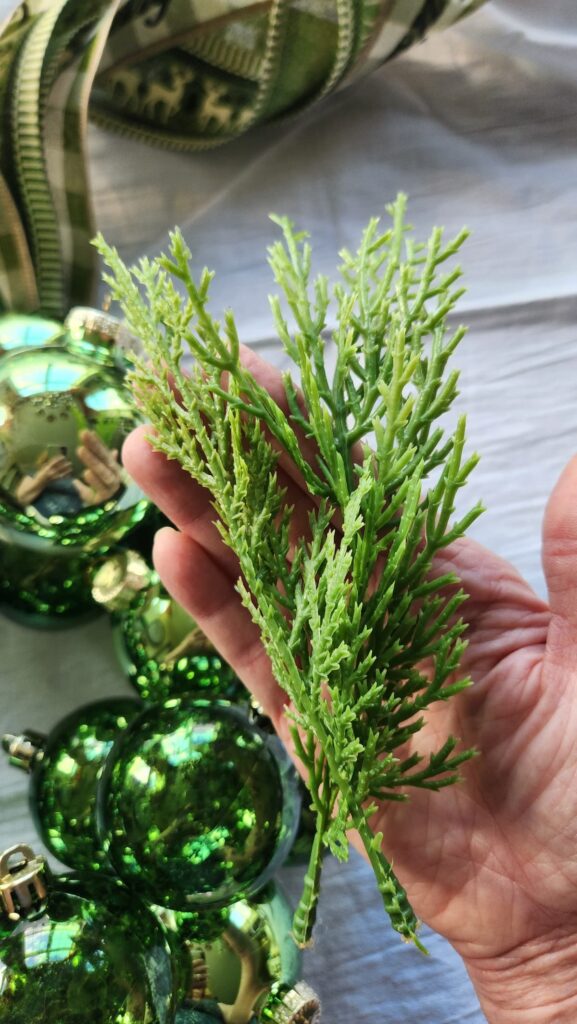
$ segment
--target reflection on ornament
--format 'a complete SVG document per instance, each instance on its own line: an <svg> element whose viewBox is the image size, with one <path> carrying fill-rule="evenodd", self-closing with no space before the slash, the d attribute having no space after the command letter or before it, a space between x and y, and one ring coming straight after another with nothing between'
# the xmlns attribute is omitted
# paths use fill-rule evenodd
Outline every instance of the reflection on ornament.
<svg viewBox="0 0 577 1024"><path fill-rule="evenodd" d="M199 1011L228 1024L246 1024L256 1018L274 996L278 1004L297 983L301 961L300 952L291 937L292 910L281 888L274 883L269 883L256 898L241 900L220 911L206 910L190 914L158 909L159 916L165 927L174 956L178 981L179 1000L190 1013Z"/></svg>
<svg viewBox="0 0 577 1024"><path fill-rule="evenodd" d="M104 849L120 878L150 901L179 911L204 906L221 906L256 892L265 884L285 857L292 842L298 819L299 804L294 771L279 742L256 729L241 710L223 702L173 698L162 705L153 705L131 723L120 736L108 756L98 791L98 823Z"/></svg>
<svg viewBox="0 0 577 1024"><path fill-rule="evenodd" d="M24 349L36 348L61 340L65 330L64 326L57 321L45 319L37 316L22 315L11 313L0 316L0 356Z"/></svg>
<svg viewBox="0 0 577 1024"><path fill-rule="evenodd" d="M89 307L75 307L69 312L64 324L68 338L68 346L75 351L87 354L91 358L97 358L103 362L110 363L112 356L115 363L121 367L125 356L141 353L142 349L140 341L132 334L124 323L107 312Z"/></svg>
<svg viewBox="0 0 577 1024"><path fill-rule="evenodd" d="M125 697L92 703L76 710L59 722L47 737L29 730L18 736L6 735L2 741L12 763L30 772L30 807L44 845L60 860L77 871L106 869L106 859L97 837L95 813L97 783L106 757L115 739L141 709L139 702Z"/></svg>
<svg viewBox="0 0 577 1024"><path fill-rule="evenodd" d="M316 815L311 806L311 799L308 789L303 780L299 777L298 784L301 801L301 809L297 833L287 860L289 864L308 864L316 831ZM324 853L328 852L325 848Z"/></svg>
<svg viewBox="0 0 577 1024"><path fill-rule="evenodd" d="M311 799L309 791L303 780L298 776L297 783L300 799L300 815L297 829L293 845L287 856L287 864L303 864L308 863L314 838L316 833L316 814L311 804ZM249 697L251 719L258 728L267 733L275 735L274 727L270 718L265 714L264 710L255 697ZM323 854L329 853L325 847Z"/></svg>
<svg viewBox="0 0 577 1024"><path fill-rule="evenodd" d="M0 910L0 1024L83 1024L86 1020L105 1024L171 1024L174 1019L173 982L169 950L163 930L151 912L123 888L110 881L99 880L88 889L87 883L64 877L54 878L41 862L37 869L44 892L43 897L32 891L30 878L22 884L22 876L29 876L33 853L28 847L20 846L7 851L0 860L4 872L1 883L5 890L28 887L31 897L30 905L21 908L23 917L15 925Z"/></svg>
<svg viewBox="0 0 577 1024"><path fill-rule="evenodd" d="M111 611L115 647L122 667L144 701L162 701L172 696L192 694L229 700L235 703L246 703L249 699L248 693L232 669L224 662L188 613L167 593L156 574L135 551L121 551L108 558L94 575L92 591L94 599Z"/></svg>
<svg viewBox="0 0 577 1024"><path fill-rule="evenodd" d="M100 333L80 331L81 316L74 321L75 331L41 347L22 349L0 359L0 603L14 614L32 613L62 622L96 608L85 581L88 567L131 530L144 517L148 503L122 467L119 455L124 438L139 420L123 380L124 366L113 348L121 325L114 319L98 313ZM82 311L91 328L90 311ZM104 321L110 326L105 337Z"/></svg>

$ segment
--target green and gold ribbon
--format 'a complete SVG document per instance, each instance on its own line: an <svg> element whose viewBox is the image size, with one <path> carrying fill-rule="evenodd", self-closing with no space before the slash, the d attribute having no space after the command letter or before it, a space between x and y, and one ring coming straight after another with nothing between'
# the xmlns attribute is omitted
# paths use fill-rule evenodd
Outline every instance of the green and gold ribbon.
<svg viewBox="0 0 577 1024"><path fill-rule="evenodd" d="M98 124L148 143L185 151L203 150L230 141L258 123L293 115L333 90L378 67L432 31L445 28L480 6L481 0L86 0L28 0L0 25L0 115L5 128L0 139L0 306L6 310L34 311L62 319L71 305L92 302L96 262L90 243L94 228L86 152L86 129L89 114Z"/></svg>

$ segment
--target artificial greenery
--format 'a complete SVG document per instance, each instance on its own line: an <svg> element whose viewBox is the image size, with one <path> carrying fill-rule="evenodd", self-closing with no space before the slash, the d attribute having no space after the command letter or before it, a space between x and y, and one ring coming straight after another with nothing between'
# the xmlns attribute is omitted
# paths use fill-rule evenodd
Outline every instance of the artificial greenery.
<svg viewBox="0 0 577 1024"><path fill-rule="evenodd" d="M417 943L417 920L370 824L379 800L406 801L408 787L435 790L457 781L459 765L473 752L457 752L453 736L428 758L401 752L424 724L423 712L434 702L449 699L469 684L457 671L465 644L458 609L465 596L452 575L431 576L432 560L438 551L463 534L480 512L479 505L453 523L455 497L477 461L475 456L464 459L465 423L461 418L451 434L436 423L456 397L458 373L446 367L465 330L447 331L447 317L461 294L459 267L442 271L466 238L465 230L447 244L440 229L434 229L427 244L416 243L405 223L405 196L388 208L392 224L382 233L377 218L370 221L356 253L342 252L341 282L332 289L323 275L311 280L311 249L288 219L274 217L285 238L269 248L269 261L289 312L277 296L270 300L279 338L298 370L299 382L284 374L285 407L281 408L244 366L233 314L226 311L222 325L208 310L211 275L206 269L197 284L189 268L190 254L178 230L171 237L170 253L128 270L101 237L96 242L112 272L106 278L132 329L145 343L146 359L137 359L131 381L139 404L154 427L152 445L182 467L209 492L221 536L237 555L241 572L236 588L260 631L276 679L289 696L293 744L306 770L317 827L302 898L293 921L297 942L307 943L314 923L324 846L343 861L348 856L348 829L358 831L395 929ZM312 500L307 532L295 538L291 532L292 514L279 475L279 454L291 461ZM329 374L325 357L328 344L334 347L334 370ZM182 357L196 357L185 372Z"/></svg>

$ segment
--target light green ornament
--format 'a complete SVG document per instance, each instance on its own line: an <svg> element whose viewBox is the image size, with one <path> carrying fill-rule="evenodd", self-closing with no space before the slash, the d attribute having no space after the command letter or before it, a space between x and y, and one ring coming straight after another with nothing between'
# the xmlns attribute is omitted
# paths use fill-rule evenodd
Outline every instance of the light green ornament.
<svg viewBox="0 0 577 1024"><path fill-rule="evenodd" d="M319 1019L319 1002L313 991L300 980L301 954L291 936L292 910L282 889L272 881L254 898L241 900L222 910L206 910L195 913L177 913L167 910L157 910L165 928L173 954L178 981L179 999L178 1024L197 1022L198 1013L209 1015L209 1019L232 1024L245 1024L258 1020L290 1024L308 1024Z"/></svg>
<svg viewBox="0 0 577 1024"><path fill-rule="evenodd" d="M0 359L0 608L35 625L65 624L98 610L88 587L88 569L101 561L104 554L142 520L148 508L147 500L122 468L120 454L124 438L140 420L124 384L125 362L118 344L124 329L118 320L93 310L79 310L69 316L66 334L56 343L22 349Z"/></svg>
<svg viewBox="0 0 577 1024"><path fill-rule="evenodd" d="M15 314L7 314L0 317L0 356L24 349L36 348L51 343L61 341L65 331L63 325L57 321L45 319L41 317Z"/></svg>

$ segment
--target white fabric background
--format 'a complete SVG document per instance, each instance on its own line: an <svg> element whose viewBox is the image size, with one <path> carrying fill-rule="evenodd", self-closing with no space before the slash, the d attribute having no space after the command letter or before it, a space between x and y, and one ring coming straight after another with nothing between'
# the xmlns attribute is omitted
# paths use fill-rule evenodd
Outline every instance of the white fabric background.
<svg viewBox="0 0 577 1024"><path fill-rule="evenodd" d="M181 223L199 264L217 269L213 306L232 305L244 339L279 363L266 298L271 283L263 251L275 232L266 217L270 210L288 214L312 233L318 268L331 273L341 245L354 245L365 222L401 189L409 193L411 221L425 234L435 222L454 232L465 222L474 232L462 255L468 289L458 316L471 327L457 357L462 369L460 407L469 413L470 445L483 455L465 500L481 497L488 510L473 530L478 539L512 560L540 592L544 592L540 563L540 523L548 492L577 443L577 20L574 0L495 0L469 20L421 46L297 120L260 130L230 147L198 156L167 154L90 129L90 149L98 225L127 257L158 250L172 224ZM484 1019L459 959L440 937L424 933L432 955L428 960L402 945L388 927L368 870L357 857L346 868L328 862L316 946L306 957L305 974L322 995L326 1024L458 1024L480 1024ZM79 703L128 690L113 657L106 621L60 633L40 633L0 620L0 728L4 731L30 726L44 730ZM27 779L0 766L0 842L4 845L34 836L26 805ZM285 874L290 890L298 892L295 870Z"/></svg>

